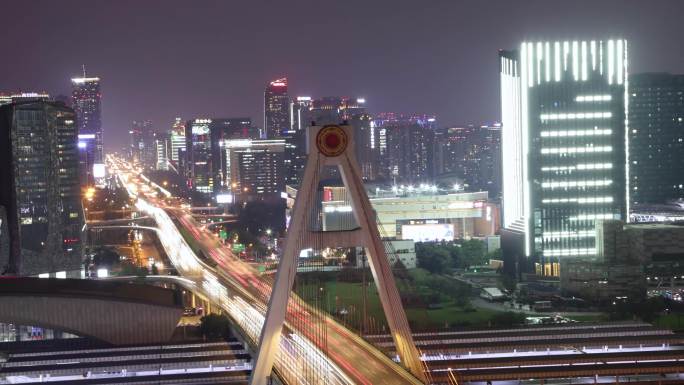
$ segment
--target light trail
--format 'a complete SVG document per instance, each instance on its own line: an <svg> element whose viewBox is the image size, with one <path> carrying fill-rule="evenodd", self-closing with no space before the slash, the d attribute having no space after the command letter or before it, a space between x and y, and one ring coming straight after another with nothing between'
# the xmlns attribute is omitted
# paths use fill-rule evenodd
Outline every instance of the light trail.
<svg viewBox="0 0 684 385"><path fill-rule="evenodd" d="M252 305L237 295L230 295L228 288L218 279L214 269L200 261L182 236L170 217L165 211L138 196L136 207L154 219L157 224L159 240L172 263L184 277L191 279L199 290L210 299L221 306L248 336L252 345L257 344L265 317L265 306L256 306L260 301L252 301ZM281 339L281 349L276 360L276 367L280 372L288 373L295 378L300 378L300 373L310 371L318 372L325 381L319 384L344 385L355 384L345 373L329 360L306 360L312 357L324 357L323 353L316 347L310 344L304 346L302 337L294 333L290 333ZM301 366L314 366L305 370L298 368L291 368L288 362L296 362ZM267 290L263 285L258 285L261 293L265 295ZM307 349L292 349L292 346L305 347ZM255 278L251 283L262 282ZM242 284L249 283L242 277ZM312 383L303 379L302 383ZM246 273L243 266L242 273Z"/></svg>
<svg viewBox="0 0 684 385"><path fill-rule="evenodd" d="M171 205L167 204L155 193L150 192L147 184L139 177L140 172L120 160L110 156L108 160L112 166L113 172L132 197L137 198L138 208L156 221L160 236L160 243L180 275L192 280L198 293L216 302L245 333L252 346L257 346L272 285L272 279L263 276L252 267L236 258L230 250L218 244L218 240L194 220L191 209L180 202ZM310 385L339 384L383 385L406 384L419 385L419 381L379 350L322 312L298 300L289 300L286 320L274 369L288 381ZM306 341L326 359L307 363L304 357L312 357L310 352L292 339L293 334ZM201 246L203 255L196 256L180 232L180 228L186 230ZM323 340L315 331L320 325L324 325L326 336ZM301 373L310 374L309 378L302 378ZM211 259L211 266L203 258ZM224 293L219 285L227 289ZM297 298L294 292L291 297Z"/></svg>

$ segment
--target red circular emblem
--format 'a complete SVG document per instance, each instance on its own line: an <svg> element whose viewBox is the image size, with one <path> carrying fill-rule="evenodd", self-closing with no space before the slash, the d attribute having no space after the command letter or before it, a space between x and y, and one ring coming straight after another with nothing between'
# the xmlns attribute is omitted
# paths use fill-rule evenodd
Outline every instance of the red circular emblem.
<svg viewBox="0 0 684 385"><path fill-rule="evenodd" d="M327 125L321 128L316 137L316 143L319 150L322 154L328 157L333 157L338 156L347 149L348 139L346 132L339 126L335 125Z"/></svg>

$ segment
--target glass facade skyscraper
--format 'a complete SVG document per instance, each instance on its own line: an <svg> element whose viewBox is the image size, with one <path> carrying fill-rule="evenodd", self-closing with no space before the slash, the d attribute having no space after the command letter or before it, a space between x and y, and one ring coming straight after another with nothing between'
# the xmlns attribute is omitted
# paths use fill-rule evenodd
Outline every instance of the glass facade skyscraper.
<svg viewBox="0 0 684 385"><path fill-rule="evenodd" d="M629 109L630 127L629 131L630 143L630 174L631 196L633 204L660 204L684 198L684 75L662 73L632 74L629 79L630 83Z"/></svg>
<svg viewBox="0 0 684 385"><path fill-rule="evenodd" d="M0 160L4 166L0 168L0 212L2 216L0 223L3 248L9 243L9 250L0 251L0 273L7 271L20 275L32 275L61 272L78 272L81 268L83 213L81 204L78 169L79 154L75 111L61 103L39 100L26 100L0 106Z"/></svg>
<svg viewBox="0 0 684 385"><path fill-rule="evenodd" d="M524 255L540 260L537 273L555 276L560 274L560 260L573 257L591 257L596 255L595 231L597 222L604 219L626 219L629 205L628 167L627 162L628 138L625 131L628 123L627 106L627 43L623 40L590 41L524 42L518 51L500 53L502 120L503 198L503 223L505 228L519 228L524 235Z"/></svg>
<svg viewBox="0 0 684 385"><path fill-rule="evenodd" d="M100 77L86 77L84 72L84 77L72 78L72 102L73 108L76 114L76 120L78 127L78 134L94 139L91 146L87 146L80 149L80 162L81 184L85 185L93 183L93 170L94 164L103 164L103 136L101 116L101 102Z"/></svg>

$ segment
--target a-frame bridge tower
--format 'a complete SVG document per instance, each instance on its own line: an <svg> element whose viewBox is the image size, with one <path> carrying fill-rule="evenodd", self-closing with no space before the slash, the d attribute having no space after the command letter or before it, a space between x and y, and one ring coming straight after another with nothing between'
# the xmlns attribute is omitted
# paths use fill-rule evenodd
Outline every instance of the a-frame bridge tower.
<svg viewBox="0 0 684 385"><path fill-rule="evenodd" d="M323 125L308 127L308 157L302 182L296 198L284 247L277 273L259 343L259 349L252 375L251 385L266 385L278 350L288 302L295 278L300 251L307 248L336 247L364 247L389 327L402 365L421 381L425 382L424 369L415 346L383 242L380 237L375 215L364 187L354 150L353 128L347 125ZM312 212L320 202L316 202L320 177L325 167L334 166L339 170L358 228L347 231L312 231Z"/></svg>

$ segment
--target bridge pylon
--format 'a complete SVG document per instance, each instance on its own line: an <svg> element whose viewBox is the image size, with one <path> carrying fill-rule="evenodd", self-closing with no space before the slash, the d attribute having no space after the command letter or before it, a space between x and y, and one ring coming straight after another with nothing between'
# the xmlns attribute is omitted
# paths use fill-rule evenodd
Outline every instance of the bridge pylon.
<svg viewBox="0 0 684 385"><path fill-rule="evenodd" d="M423 366L412 336L383 242L380 237L375 215L364 187L354 149L353 128L347 125L323 125L308 127L308 157L302 182L296 198L282 255L278 268L259 342L258 352L250 381L250 385L267 385L278 350L289 298L294 282L300 251L309 248L364 247L387 321L402 365L424 384L426 380ZM311 213L320 202L316 201L320 177L325 167L336 167L339 171L352 207L352 211L358 227L348 231L324 231L312 230L316 216Z"/></svg>

